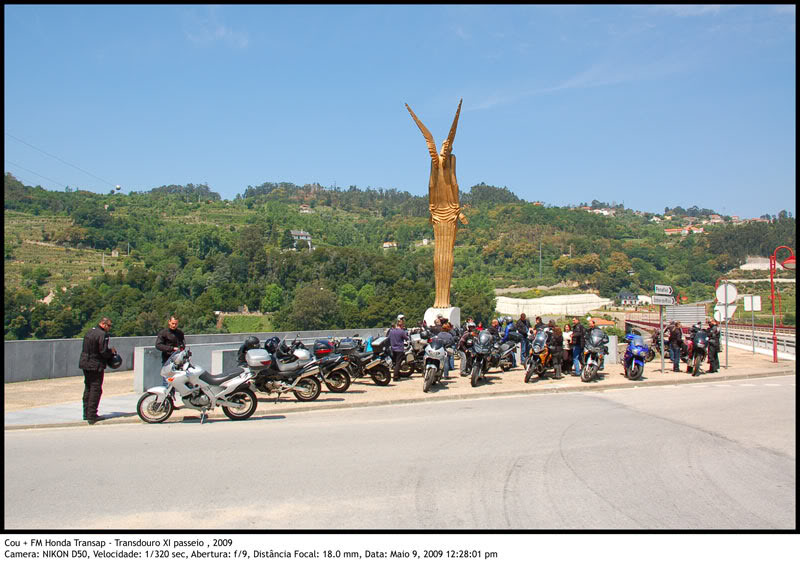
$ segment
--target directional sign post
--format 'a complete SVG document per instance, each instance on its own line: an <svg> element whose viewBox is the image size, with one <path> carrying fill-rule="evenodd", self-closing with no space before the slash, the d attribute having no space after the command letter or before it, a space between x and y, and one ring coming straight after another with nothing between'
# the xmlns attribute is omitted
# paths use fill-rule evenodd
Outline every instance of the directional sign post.
<svg viewBox="0 0 800 562"><path fill-rule="evenodd" d="M660 295L652 295L652 303L655 305L662 305L660 306L669 305L675 305L675 297L671 296Z"/></svg>
<svg viewBox="0 0 800 562"><path fill-rule="evenodd" d="M659 305L659 320L660 330L659 337L661 344L661 371L663 374L665 367L664 363L665 359L664 354L665 354L663 336L664 331L663 322L663 309L664 305L675 305L675 298L673 295L673 289L671 286L661 285L654 285L654 292L655 294L651 296L652 304L655 305Z"/></svg>
<svg viewBox="0 0 800 562"><path fill-rule="evenodd" d="M663 295L670 296L674 294L673 286L661 285L657 285L657 283L654 287L654 293L657 295Z"/></svg>

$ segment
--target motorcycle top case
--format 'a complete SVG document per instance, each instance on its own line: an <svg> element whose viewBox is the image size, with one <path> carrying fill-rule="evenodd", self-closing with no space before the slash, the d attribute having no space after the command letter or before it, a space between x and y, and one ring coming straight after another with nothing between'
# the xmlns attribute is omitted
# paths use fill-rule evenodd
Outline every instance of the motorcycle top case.
<svg viewBox="0 0 800 562"><path fill-rule="evenodd" d="M382 336L377 338L371 342L372 350L377 354L382 354L386 349L389 344L389 340L386 336Z"/></svg>
<svg viewBox="0 0 800 562"><path fill-rule="evenodd" d="M268 364L272 361L272 357L266 350L262 349L252 349L246 352L246 359L248 366L253 367L263 367Z"/></svg>
<svg viewBox="0 0 800 562"><path fill-rule="evenodd" d="M339 342L338 349L339 353L344 353L355 350L358 346L356 341L350 338L344 338ZM373 345L374 348L374 342Z"/></svg>
<svg viewBox="0 0 800 562"><path fill-rule="evenodd" d="M314 356L318 358L322 356L327 356L333 353L334 349L332 344L330 341L322 339L317 339L314 343L313 350Z"/></svg>

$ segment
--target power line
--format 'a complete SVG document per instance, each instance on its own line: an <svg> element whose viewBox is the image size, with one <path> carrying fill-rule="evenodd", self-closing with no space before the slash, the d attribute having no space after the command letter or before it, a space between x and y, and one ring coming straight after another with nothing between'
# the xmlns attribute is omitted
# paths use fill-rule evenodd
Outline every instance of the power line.
<svg viewBox="0 0 800 562"><path fill-rule="evenodd" d="M13 162L7 159L4 160L4 161L14 166L16 166L22 169L39 177L49 181L66 188L67 186L57 181L39 174L23 166Z"/></svg>
<svg viewBox="0 0 800 562"><path fill-rule="evenodd" d="M59 161L93 177L111 186L112 187L116 186L110 182L83 169L43 150L34 146L27 142L12 135L6 131L5 134L10 137L42 153Z"/></svg>

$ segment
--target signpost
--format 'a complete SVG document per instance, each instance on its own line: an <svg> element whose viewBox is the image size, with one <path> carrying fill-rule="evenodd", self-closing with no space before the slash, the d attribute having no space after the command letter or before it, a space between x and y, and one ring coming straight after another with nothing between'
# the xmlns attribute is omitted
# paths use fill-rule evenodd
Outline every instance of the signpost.
<svg viewBox="0 0 800 562"><path fill-rule="evenodd" d="M754 325L754 311L761 311L761 300L760 296L748 295L743 295L744 305L744 310L746 311L751 310L751 324L753 348L753 353L755 356L755 348Z"/></svg>
<svg viewBox="0 0 800 562"><path fill-rule="evenodd" d="M718 303L715 312L715 318L718 312L721 313L724 306L725 334L725 368L728 369L728 324L730 316L734 313L736 308L735 304L738 294L736 287L732 284L727 282L727 280L722 280L724 281L716 286L716 295ZM731 308L729 305L733 305Z"/></svg>
<svg viewBox="0 0 800 562"><path fill-rule="evenodd" d="M663 375L665 368L664 334L663 317L663 309L664 305L675 305L675 300L673 287L664 285L654 285L654 294L652 297L652 305L659 305L659 311L660 327L659 336L661 356L661 371Z"/></svg>

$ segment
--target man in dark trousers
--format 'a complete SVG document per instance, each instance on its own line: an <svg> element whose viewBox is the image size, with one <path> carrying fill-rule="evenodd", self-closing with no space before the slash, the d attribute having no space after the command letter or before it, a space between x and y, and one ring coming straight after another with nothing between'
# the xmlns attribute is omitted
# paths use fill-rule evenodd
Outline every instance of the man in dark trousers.
<svg viewBox="0 0 800 562"><path fill-rule="evenodd" d="M405 316L401 314L397 316L397 322L395 326L389 330L388 336L392 353L393 367L393 380L398 381L400 377L400 368L402 363L405 359L404 345L409 339L409 335L405 328Z"/></svg>
<svg viewBox="0 0 800 562"><path fill-rule="evenodd" d="M174 315L169 318L168 327L158 332L155 347L162 352L162 365L166 363L170 356L176 351L178 351L185 346L185 342L184 333L178 329L179 319Z"/></svg>
<svg viewBox="0 0 800 562"><path fill-rule="evenodd" d="M708 331L709 337L709 344L708 351L710 367L709 373L713 373L719 371L719 361L718 354L720 350L720 330L718 322L713 318L709 320L709 327Z"/></svg>
<svg viewBox="0 0 800 562"><path fill-rule="evenodd" d="M103 419L97 412L102 391L102 387L106 362L116 354L116 348L109 349L109 333L112 323L107 317L103 317L97 326L90 329L85 336L78 366L84 371L83 418L91 425Z"/></svg>
<svg viewBox="0 0 800 562"><path fill-rule="evenodd" d="M580 362L582 357L585 338L585 329L577 317L573 317L572 336L571 346L573 351L573 376L580 376L581 372L581 366Z"/></svg>
<svg viewBox="0 0 800 562"><path fill-rule="evenodd" d="M675 323L670 330L669 335L669 344L670 352L673 363L673 372L679 372L680 368L679 369L681 350L683 343L683 336L681 323L679 321L675 321Z"/></svg>

